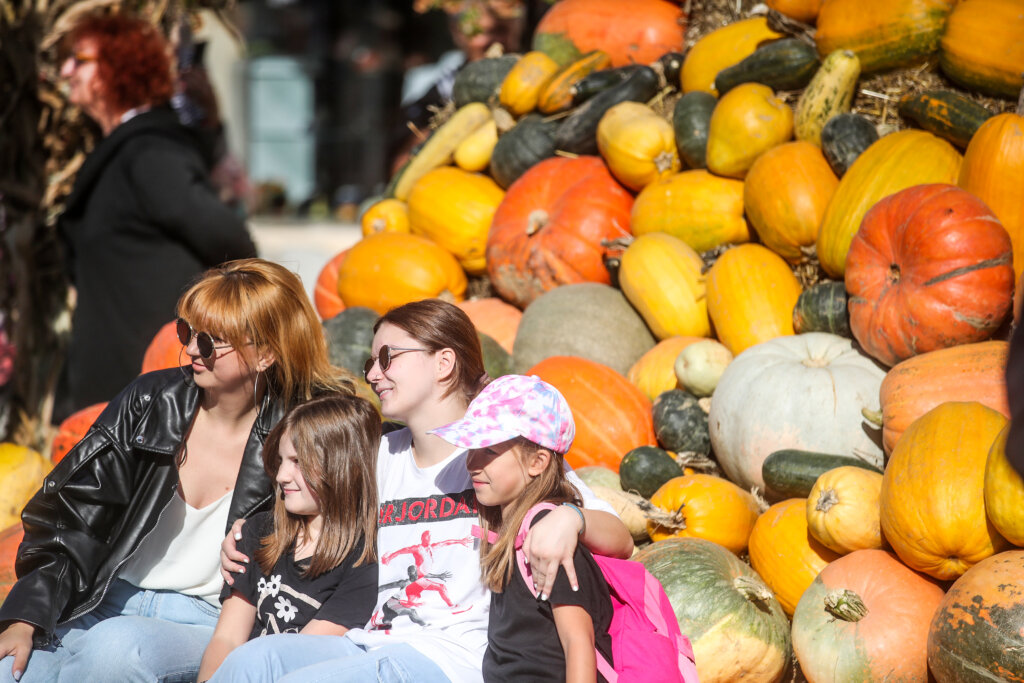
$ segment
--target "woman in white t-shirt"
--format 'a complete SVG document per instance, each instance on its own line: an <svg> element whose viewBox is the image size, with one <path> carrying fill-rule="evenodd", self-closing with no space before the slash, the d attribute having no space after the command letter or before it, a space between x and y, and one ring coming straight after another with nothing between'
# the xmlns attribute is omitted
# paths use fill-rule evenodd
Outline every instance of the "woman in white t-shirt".
<svg viewBox="0 0 1024 683"><path fill-rule="evenodd" d="M457 307L438 300L424 300L395 308L377 321L366 377L380 398L383 416L407 425L383 436L377 464L379 581L377 605L367 628L350 630L342 637L289 635L252 641L233 651L210 682L229 681L479 681L487 637L489 593L481 578L478 544L472 530L477 521L476 501L465 461L467 451L453 447L429 431L462 418L469 403L487 380L477 333L467 316ZM624 524L570 472L569 476L582 492L587 509L582 515L567 506L553 511L534 526L525 546L541 592L548 595L559 566L565 566L571 583L577 581L571 563L578 539L594 552L628 558L633 542ZM226 540L225 555L236 562L243 558ZM242 566L225 559L224 568L237 571Z"/></svg>

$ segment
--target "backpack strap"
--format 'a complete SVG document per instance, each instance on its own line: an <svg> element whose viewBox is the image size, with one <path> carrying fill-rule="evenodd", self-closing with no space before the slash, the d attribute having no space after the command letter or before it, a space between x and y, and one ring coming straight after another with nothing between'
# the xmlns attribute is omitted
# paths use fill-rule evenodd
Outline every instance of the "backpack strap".
<svg viewBox="0 0 1024 683"><path fill-rule="evenodd" d="M526 560L526 556L522 548L533 521L537 514L543 510L552 510L560 507L550 502L541 502L529 509L525 517L517 535L515 543L516 562L520 573L528 589L535 598L539 595L532 579L532 572ZM617 683L618 675L600 651L595 648L596 663L598 672L605 678L608 683Z"/></svg>

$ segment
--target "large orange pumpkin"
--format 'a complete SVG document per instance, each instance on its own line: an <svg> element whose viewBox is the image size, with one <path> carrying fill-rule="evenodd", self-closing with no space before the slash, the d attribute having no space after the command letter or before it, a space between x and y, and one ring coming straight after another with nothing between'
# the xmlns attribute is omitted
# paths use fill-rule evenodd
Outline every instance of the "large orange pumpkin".
<svg viewBox="0 0 1024 683"><path fill-rule="evenodd" d="M855 338L870 355L890 366L919 353L987 339L996 331L1011 308L1014 285L1010 237L982 201L954 185L930 184L911 187L881 200L866 215L847 255L845 281L849 297L850 326Z"/></svg>
<svg viewBox="0 0 1024 683"><path fill-rule="evenodd" d="M894 449L884 472L880 499L882 528L888 542L907 566L941 580L954 580L976 563L1008 545L986 517L984 501L985 464L992 445L1007 419L990 408L974 402L948 402L940 405L913 422Z"/></svg>
<svg viewBox="0 0 1024 683"><path fill-rule="evenodd" d="M143 359L141 373L146 373L168 368L177 367L191 363L191 358L183 352L183 347L177 336L175 321L171 321L162 326L146 348Z"/></svg>
<svg viewBox="0 0 1024 683"><path fill-rule="evenodd" d="M489 335L507 351L512 353L517 330L522 317L522 311L496 297L485 298L462 301L457 304L469 317L478 331Z"/></svg>
<svg viewBox="0 0 1024 683"><path fill-rule="evenodd" d="M971 138L965 153L959 176L958 185L981 199L997 216L1009 234L1013 245L1013 257L1015 273L1018 279L1024 274L1024 205L1020 193L1024 183L1024 104L1017 113L1007 112L993 117L984 122Z"/></svg>
<svg viewBox="0 0 1024 683"><path fill-rule="evenodd" d="M0 531L0 604L5 600L11 588L17 580L14 568L18 548L24 538L22 523L18 522Z"/></svg>
<svg viewBox="0 0 1024 683"><path fill-rule="evenodd" d="M83 437L107 405L105 401L84 408L74 413L61 422L51 445L50 459L54 466L61 461L67 454Z"/></svg>
<svg viewBox="0 0 1024 683"><path fill-rule="evenodd" d="M315 284L313 302L318 314L322 320L329 320L346 308L338 291L338 271L342 262L346 257L349 250L347 249L336 254L324 265L319 274Z"/></svg>
<svg viewBox="0 0 1024 683"><path fill-rule="evenodd" d="M651 497L651 503L674 517L678 525L674 528L662 526L652 521L648 521L648 532L653 542L673 537L686 537L701 538L712 541L738 554L745 549L752 529L760 513L758 505L752 494L723 478L705 474L690 474L671 479L661 486Z"/></svg>
<svg viewBox="0 0 1024 683"><path fill-rule="evenodd" d="M652 62L666 52L682 50L686 17L677 4L663 0L632 0L625 4L619 0L562 0L547 10L534 32L533 48L547 53L563 65L592 50L601 49L610 56L613 66Z"/></svg>
<svg viewBox="0 0 1024 683"><path fill-rule="evenodd" d="M466 274L453 255L426 237L396 232L383 232L366 237L351 248L338 269L338 292L347 307L364 306L382 314L392 308L412 301L437 297L454 303L463 300L467 284Z"/></svg>
<svg viewBox="0 0 1024 683"><path fill-rule="evenodd" d="M774 592L787 615L792 616L801 597L823 568L840 556L812 537L808 530L805 511L806 499L793 498L775 504L760 516L754 526L748 541L750 564Z"/></svg>
<svg viewBox="0 0 1024 683"><path fill-rule="evenodd" d="M555 386L563 395L570 406L576 426L575 440L565 459L575 468L592 465L601 465L618 472L620 461L627 452L641 445L656 445L653 422L651 401L622 375L608 367L592 361L572 356L556 356L545 359L531 368L526 374L535 375Z"/></svg>
<svg viewBox="0 0 1024 683"><path fill-rule="evenodd" d="M794 334L792 312L801 291L801 286L784 260L766 247L755 244L744 244L726 251L714 264L707 275L707 302L708 312L719 340L735 355L754 345L777 337Z"/></svg>
<svg viewBox="0 0 1024 683"><path fill-rule="evenodd" d="M965 0L958 3L950 15L941 40L939 66L951 80L968 89L1006 98L1015 98L1024 86L1024 6L1019 0Z"/></svg>
<svg viewBox="0 0 1024 683"><path fill-rule="evenodd" d="M793 616L793 644L801 669L809 683L830 683L834 681L856 681L860 683L894 681L926 683L928 679L927 664L927 639L932 618L945 593L936 583L906 567L892 554L881 550L863 549L840 558L825 567L802 596Z"/></svg>
<svg viewBox="0 0 1024 683"><path fill-rule="evenodd" d="M989 341L952 347L915 356L893 367L882 381L879 393L883 427L883 443L886 453L891 453L901 436L913 421L945 401L977 401L1009 417L1005 376L1008 343L1004 341Z"/></svg>
<svg viewBox="0 0 1024 683"><path fill-rule="evenodd" d="M487 267L492 283L503 299L523 308L543 293L560 285L586 282L611 283L603 261L605 250L601 241L630 236L629 224L633 198L611 175L599 157L585 156L577 158L551 158L536 164L512 184L495 213L487 244Z"/></svg>
<svg viewBox="0 0 1024 683"><path fill-rule="evenodd" d="M927 646L929 668L937 681L1004 681L1018 683L1024 682L1024 590L1024 550L1012 550L985 559L970 569L953 584L936 610L931 623Z"/></svg>

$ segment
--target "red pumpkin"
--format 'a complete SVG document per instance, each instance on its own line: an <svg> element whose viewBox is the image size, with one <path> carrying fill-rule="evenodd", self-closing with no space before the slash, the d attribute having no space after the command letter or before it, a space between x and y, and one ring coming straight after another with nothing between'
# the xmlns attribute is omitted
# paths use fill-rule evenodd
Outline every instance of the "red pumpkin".
<svg viewBox="0 0 1024 683"><path fill-rule="evenodd" d="M562 0L548 9L537 27L534 38L534 49L544 51L562 64L570 61L576 55L600 48L609 55L613 66L653 62L664 53L683 50L685 17L678 4L661 0Z"/></svg>
<svg viewBox="0 0 1024 683"><path fill-rule="evenodd" d="M495 213L488 240L486 260L490 278L501 297L522 308L544 293L560 285L587 282L610 284L610 277L604 265L602 241L628 237L633 198L612 176L600 157L584 156L576 158L552 158L538 163L512 184Z"/></svg>
<svg viewBox="0 0 1024 683"><path fill-rule="evenodd" d="M526 374L535 375L554 386L562 393L570 407L575 422L576 434L572 447L566 456L568 463L574 468L599 464L618 473L621 458L629 451L642 445L657 445L653 427L652 403L641 391L622 375L605 365L574 356L555 356L546 359L531 368Z"/></svg>
<svg viewBox="0 0 1024 683"><path fill-rule="evenodd" d="M148 345L143 358L141 373L146 373L169 368L177 367L191 363L190 357L183 352L183 347L177 336L175 320L163 325Z"/></svg>
<svg viewBox="0 0 1024 683"><path fill-rule="evenodd" d="M801 597L793 617L793 645L802 671L810 683L823 683L831 681L927 681L927 638L932 617L945 592L935 582L905 566L892 554L882 550L864 549L852 552L828 564Z"/></svg>
<svg viewBox="0 0 1024 683"><path fill-rule="evenodd" d="M316 281L314 292L314 306L322 320L327 320L333 317L345 309L345 305L340 296L338 289L338 273L342 262L348 253L347 249L333 256L321 270Z"/></svg>
<svg viewBox="0 0 1024 683"><path fill-rule="evenodd" d="M930 184L911 187L879 201L866 215L847 255L845 281L849 297L850 326L855 338L870 355L890 366L919 353L987 339L995 332L1011 308L1014 282L1010 236L985 204L971 194L952 185Z"/></svg>
<svg viewBox="0 0 1024 683"><path fill-rule="evenodd" d="M17 579L14 569L14 565L18 548L24 536L22 524L18 522L0 532L0 604L4 601Z"/></svg>
<svg viewBox="0 0 1024 683"><path fill-rule="evenodd" d="M55 465L79 442L108 404L103 402L89 406L74 413L61 422L52 443L50 456L51 462Z"/></svg>

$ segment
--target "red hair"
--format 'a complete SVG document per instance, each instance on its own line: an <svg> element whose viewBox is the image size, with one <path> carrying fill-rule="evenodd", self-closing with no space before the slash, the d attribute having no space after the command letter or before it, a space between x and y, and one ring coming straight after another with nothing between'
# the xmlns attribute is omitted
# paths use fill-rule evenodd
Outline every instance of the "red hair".
<svg viewBox="0 0 1024 683"><path fill-rule="evenodd" d="M173 94L174 86L168 42L156 28L144 20L127 13L109 14L90 14L79 21L68 35L71 45L86 38L97 43L97 67L102 97L114 111L123 112L141 106L159 106L167 103Z"/></svg>

